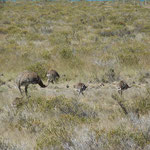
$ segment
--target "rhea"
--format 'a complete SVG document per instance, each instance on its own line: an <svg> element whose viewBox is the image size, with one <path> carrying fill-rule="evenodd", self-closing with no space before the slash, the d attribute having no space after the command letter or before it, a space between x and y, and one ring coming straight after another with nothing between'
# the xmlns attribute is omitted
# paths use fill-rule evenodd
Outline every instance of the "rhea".
<svg viewBox="0 0 150 150"><path fill-rule="evenodd" d="M127 88L131 88L125 81L121 80L119 83L119 87L118 91L122 96L123 91L129 89Z"/></svg>
<svg viewBox="0 0 150 150"><path fill-rule="evenodd" d="M44 88L48 86L44 85L41 79L37 73L28 71L26 71L18 75L17 80L16 78L16 83L19 90L22 96L23 94L21 88L23 86L25 86L25 92L26 96L28 96L28 92L27 89L28 91L28 86L31 84L37 84L41 87Z"/></svg>
<svg viewBox="0 0 150 150"><path fill-rule="evenodd" d="M89 86L87 86L83 83L79 83L76 85L74 85L74 89L75 87L76 89L79 93L80 96L80 94L84 95L83 91L84 92L87 88Z"/></svg>
<svg viewBox="0 0 150 150"><path fill-rule="evenodd" d="M49 84L51 82L53 85L55 81L56 84L56 82L60 77L60 76L56 70L50 70L47 72L48 82Z"/></svg>

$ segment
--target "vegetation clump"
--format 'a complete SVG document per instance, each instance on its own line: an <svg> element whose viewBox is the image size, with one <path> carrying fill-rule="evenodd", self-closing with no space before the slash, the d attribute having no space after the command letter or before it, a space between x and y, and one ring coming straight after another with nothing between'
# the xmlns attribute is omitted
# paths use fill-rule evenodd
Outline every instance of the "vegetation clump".
<svg viewBox="0 0 150 150"><path fill-rule="evenodd" d="M43 0L34 2L25 1L9 2L0 5L0 70L4 75L0 80L0 118L0 149L17 150L45 150L49 149L68 150L99 150L114 150L118 149L129 150L148 150L150 146L149 120L150 108L150 91L148 86L150 74L149 75L150 61L150 36L149 32L150 26L150 12L149 5L139 5L139 3L130 2L124 3L116 2L87 2L83 1L79 2L57 1L50 2ZM14 80L19 73L25 70L36 72L42 79L47 79L46 74L49 69L56 69L60 74L60 82L57 84L50 84L47 88L35 90L38 86L28 87L32 89L31 97L20 97L19 92L15 85ZM85 97L84 95L77 96L73 90L73 83L84 81L88 86ZM124 79L132 86L121 95L117 94L117 83Z"/></svg>

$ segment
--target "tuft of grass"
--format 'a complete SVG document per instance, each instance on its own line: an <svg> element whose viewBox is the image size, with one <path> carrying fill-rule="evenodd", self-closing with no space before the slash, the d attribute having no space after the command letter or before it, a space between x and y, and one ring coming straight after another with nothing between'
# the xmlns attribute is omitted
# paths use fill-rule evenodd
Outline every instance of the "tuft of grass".
<svg viewBox="0 0 150 150"><path fill-rule="evenodd" d="M93 110L87 105L83 104L77 100L75 99L68 99L62 96L58 97L52 98L48 100L46 100L40 97L35 100L34 98L31 98L28 104L29 108L35 107L35 110L40 111L46 113L51 113L56 111L59 114L69 115L75 117L82 119L80 120L92 119L96 118L97 114L94 110Z"/></svg>
<svg viewBox="0 0 150 150"><path fill-rule="evenodd" d="M72 51L66 47L67 48L63 48L60 52L60 54L61 58L66 59L71 59L73 56Z"/></svg>
<svg viewBox="0 0 150 150"><path fill-rule="evenodd" d="M10 150L15 150L13 149L17 150L20 150L22 147L17 146L11 143L6 140L4 140L1 136L0 139L0 149L3 150L5 149Z"/></svg>
<svg viewBox="0 0 150 150"><path fill-rule="evenodd" d="M61 120L56 120L52 121L50 125L48 125L48 126L43 132L37 139L37 143L36 148L37 150L40 149L49 149L47 148L51 149L53 148L56 149L63 149L63 143L68 142L70 142L69 136L70 137L72 133L71 128L72 128L71 125L69 131L68 128L68 123L66 122L70 121L65 117L61 116L63 117L59 119Z"/></svg>
<svg viewBox="0 0 150 150"><path fill-rule="evenodd" d="M147 88L146 91L147 89L145 96L141 96L137 97L134 101L134 103L132 107L133 107L133 109L137 108L138 109L140 114L142 115L147 114L149 113L150 105L150 89L148 86Z"/></svg>
<svg viewBox="0 0 150 150"><path fill-rule="evenodd" d="M110 68L102 77L102 82L106 83L111 82L117 81L119 79L119 75L117 75L117 74L113 68Z"/></svg>
<svg viewBox="0 0 150 150"><path fill-rule="evenodd" d="M121 64L125 66L134 66L134 67L139 64L139 60L137 56L133 54L129 54L125 55L126 54L121 54L118 56L120 63Z"/></svg>
<svg viewBox="0 0 150 150"><path fill-rule="evenodd" d="M118 128L113 130L108 133L107 134L108 139L110 146L114 147L115 148L119 148L123 149L128 147L133 146L133 148L137 147L140 148L144 148L144 146L148 143L149 143L142 132L134 131L135 132L131 131L127 131L122 128Z"/></svg>
<svg viewBox="0 0 150 150"><path fill-rule="evenodd" d="M38 74L42 79L46 77L46 73L47 71L45 67L44 63L43 63L38 62L34 64L27 67L27 70L32 71L38 73Z"/></svg>

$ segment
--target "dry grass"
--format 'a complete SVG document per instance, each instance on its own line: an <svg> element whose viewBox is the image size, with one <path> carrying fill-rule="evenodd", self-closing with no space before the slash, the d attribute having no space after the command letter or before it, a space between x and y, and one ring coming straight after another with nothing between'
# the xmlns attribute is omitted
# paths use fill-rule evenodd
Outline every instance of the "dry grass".
<svg viewBox="0 0 150 150"><path fill-rule="evenodd" d="M130 76L130 69L138 72L142 68L149 69L149 46L148 42L150 37L148 29L150 28L149 19L149 12L150 10L141 6L136 6L128 4L126 5L116 5L109 7L112 3L106 3L106 4L94 2L90 3L83 2L79 3L54 3L56 2L48 3L16 3L9 3L0 10L1 12L0 42L1 46L0 50L1 56L1 70L7 74L7 72L17 73L22 70L31 68L38 65L44 67L45 70L42 70L42 72L49 68L57 68L62 74L66 74L69 78L74 79L80 73L80 78L85 79L95 76L101 77L101 76L105 70L113 67L118 70L122 69L122 73L127 71ZM40 69L38 73L42 73ZM34 5L34 12L33 8Z"/></svg>
<svg viewBox="0 0 150 150"><path fill-rule="evenodd" d="M150 127L149 123L150 95L148 83L150 82L150 63L149 59L150 53L150 30L150 8L138 5L116 3L86 2L73 3L65 2L53 2L49 3L39 2L35 3L31 2L22 2L12 3L8 2L0 8L0 97L0 149L15 150L47 150L51 149L78 150L100 150L98 149L107 150L146 150L150 149ZM45 89L41 89L36 86L30 86L29 91L31 98L20 98L19 92L15 85L14 80L18 73L26 69L37 72L42 79L46 81L46 71L51 68L57 70L61 76L59 82L55 85L51 85ZM76 93L72 88L74 83L82 81L88 84L88 88L85 92L85 96L78 97ZM121 97L117 92L116 85L120 79L126 80L132 88L124 92ZM70 87L67 90L66 86L68 83ZM103 81L104 87L100 86ZM5 76L1 76L2 72Z"/></svg>

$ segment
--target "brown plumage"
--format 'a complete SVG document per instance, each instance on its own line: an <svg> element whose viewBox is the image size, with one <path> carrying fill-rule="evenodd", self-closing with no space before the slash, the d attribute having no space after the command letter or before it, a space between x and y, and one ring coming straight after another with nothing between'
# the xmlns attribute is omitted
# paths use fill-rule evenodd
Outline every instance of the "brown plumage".
<svg viewBox="0 0 150 150"><path fill-rule="evenodd" d="M40 78L37 73L28 71L26 71L22 73L17 77L16 81L17 87L18 87L21 94L22 96L22 93L21 86L25 86L25 91L26 97L28 93L27 90L29 85L32 84L37 84L41 87L43 88L47 87L47 86L43 84L42 80Z"/></svg>
<svg viewBox="0 0 150 150"><path fill-rule="evenodd" d="M56 82L60 77L60 76L56 70L49 70L47 73L48 80L48 84L50 81L53 85L55 81Z"/></svg>
<svg viewBox="0 0 150 150"><path fill-rule="evenodd" d="M122 96L122 93L123 91L129 89L127 88L131 88L125 81L121 80L119 83L119 87L118 91Z"/></svg>
<svg viewBox="0 0 150 150"><path fill-rule="evenodd" d="M75 87L76 89L79 93L80 96L80 92L83 96L84 95L83 91L85 91L88 86L87 86L83 83L79 83L76 85L74 85L74 89Z"/></svg>

